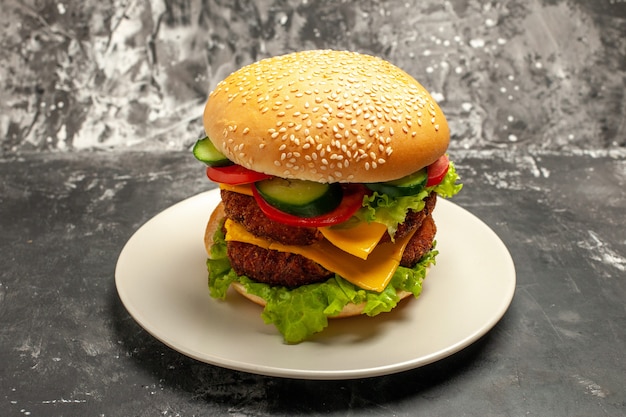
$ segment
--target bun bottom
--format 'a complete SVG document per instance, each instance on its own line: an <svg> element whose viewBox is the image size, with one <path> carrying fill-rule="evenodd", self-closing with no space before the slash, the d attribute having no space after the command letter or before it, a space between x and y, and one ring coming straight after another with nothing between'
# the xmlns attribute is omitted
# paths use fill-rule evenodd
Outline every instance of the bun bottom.
<svg viewBox="0 0 626 417"><path fill-rule="evenodd" d="M205 248L209 257L210 257L210 249L213 244L213 236L219 226L221 221L225 215L224 210L224 206L221 202L211 214L205 230L204 239ZM329 319L344 318L355 316L362 314L366 303L355 304L353 303L348 303L339 314L333 316L329 316ZM261 297L248 293L243 285L239 282L235 282L230 285L241 295L254 303L264 307L266 305L266 301ZM407 291L399 291L397 294L401 301L413 294Z"/></svg>

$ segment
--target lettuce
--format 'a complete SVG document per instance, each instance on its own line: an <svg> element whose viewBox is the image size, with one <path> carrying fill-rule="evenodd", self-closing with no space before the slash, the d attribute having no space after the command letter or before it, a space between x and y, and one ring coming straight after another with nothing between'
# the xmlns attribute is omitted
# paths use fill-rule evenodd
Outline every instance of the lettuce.
<svg viewBox="0 0 626 417"><path fill-rule="evenodd" d="M301 286L293 289L256 282L244 276L238 276L232 269L226 254L226 245L222 229L218 228L213 238L215 243L211 249L211 258L206 261L209 274L209 290L212 297L225 300L227 290L232 282L240 282L248 292L264 299L267 303L261 315L265 323L272 324L280 331L286 343L298 343L321 331L328 326L328 318L338 314L349 303L359 304L365 303L363 314L371 316L390 311L396 306L399 300L397 293L401 290L411 292L417 298L420 294L428 266L434 264L437 251L433 249L423 257L414 268L398 267L390 283L385 290L380 293L359 288L337 275L329 279L325 282Z"/></svg>
<svg viewBox="0 0 626 417"><path fill-rule="evenodd" d="M369 222L377 222L386 225L390 236L394 236L399 224L403 223L409 210L419 211L423 209L425 204L424 199L433 191L442 197L449 198L453 196L461 190L462 184L457 184L459 178L454 165L451 161L448 171L441 183L435 186L428 187L415 195L393 198L386 195L375 192L371 195L364 197L363 206L355 215L359 220Z"/></svg>
<svg viewBox="0 0 626 417"><path fill-rule="evenodd" d="M429 189L433 189L439 196L446 198L451 198L461 190L463 186L461 183L456 184L460 179L456 171L454 163L450 162L448 171L441 183Z"/></svg>

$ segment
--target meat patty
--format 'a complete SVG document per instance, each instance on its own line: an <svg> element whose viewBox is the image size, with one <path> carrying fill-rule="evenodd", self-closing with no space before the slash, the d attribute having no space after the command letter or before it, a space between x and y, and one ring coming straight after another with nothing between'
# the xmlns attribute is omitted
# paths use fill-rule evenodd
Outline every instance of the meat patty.
<svg viewBox="0 0 626 417"><path fill-rule="evenodd" d="M277 285L289 287L296 287L302 285L325 281L334 274L315 262L300 255L263 248L247 243L232 241L227 241L228 256L232 267L238 275L244 275L256 281L272 285Z"/></svg>
<svg viewBox="0 0 626 417"><path fill-rule="evenodd" d="M322 234L315 228L290 226L272 220L263 213L252 196L229 191L225 190L221 190L221 197L224 207L226 216L245 227L248 231L256 236L264 238L268 240L288 245L293 245L304 246L309 245L323 238Z"/></svg>
<svg viewBox="0 0 626 417"><path fill-rule="evenodd" d="M434 221L432 215L428 215L422 222L420 226L408 243L403 253L401 260L400 265L410 268L416 265L423 256L432 249L433 243L436 233L436 226Z"/></svg>

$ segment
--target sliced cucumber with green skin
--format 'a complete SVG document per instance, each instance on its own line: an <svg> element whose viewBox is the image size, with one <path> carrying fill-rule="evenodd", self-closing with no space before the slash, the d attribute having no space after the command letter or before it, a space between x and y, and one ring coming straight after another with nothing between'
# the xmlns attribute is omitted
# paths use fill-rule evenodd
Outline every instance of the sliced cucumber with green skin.
<svg viewBox="0 0 626 417"><path fill-rule="evenodd" d="M386 182L376 183L366 183L365 186L373 191L376 191L383 194L386 194L391 197L398 197L418 194L421 191L425 188L428 178L427 168L425 168L420 170L399 179Z"/></svg>
<svg viewBox="0 0 626 417"><path fill-rule="evenodd" d="M256 189L262 198L269 204L277 209L286 213L305 218L319 216L332 211L337 208L342 199L343 193L341 186L337 183L327 184L303 180L290 180L277 177L261 181L255 183Z"/></svg>
<svg viewBox="0 0 626 417"><path fill-rule="evenodd" d="M230 165L233 163L227 157L217 150L215 146L208 137L204 137L206 138L199 139L195 144L193 148L193 154L199 161L203 162L209 166L216 167Z"/></svg>

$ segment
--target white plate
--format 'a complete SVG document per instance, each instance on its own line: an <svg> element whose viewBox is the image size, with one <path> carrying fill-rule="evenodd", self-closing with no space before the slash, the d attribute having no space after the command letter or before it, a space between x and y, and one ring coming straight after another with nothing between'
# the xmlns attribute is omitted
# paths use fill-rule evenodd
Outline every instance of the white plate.
<svg viewBox="0 0 626 417"><path fill-rule="evenodd" d="M208 294L203 235L208 216L219 201L219 191L212 190L187 199L165 210L144 224L129 240L120 254L116 268L116 284L121 299L128 311L143 328L170 347L197 360L232 369L273 376L314 379L346 379L383 375L419 367L451 355L476 341L496 324L510 305L515 289L514 264L506 247L490 228L469 212L440 198L434 213L438 228L437 238L439 254L426 279L422 296L403 303L391 312L373 318L361 317L331 321L329 328L309 341L288 346L272 325L265 325L260 316L261 308L230 292L226 301L214 300Z"/></svg>

